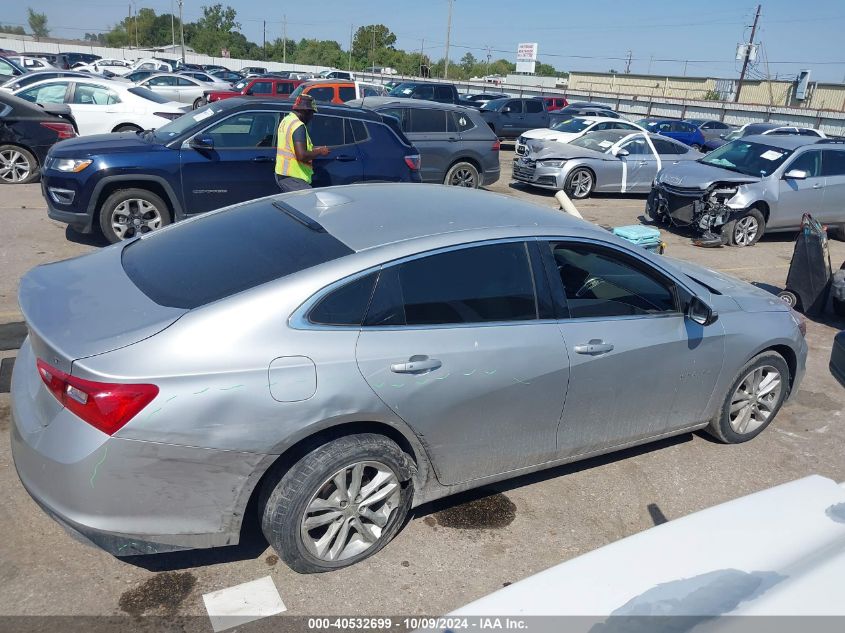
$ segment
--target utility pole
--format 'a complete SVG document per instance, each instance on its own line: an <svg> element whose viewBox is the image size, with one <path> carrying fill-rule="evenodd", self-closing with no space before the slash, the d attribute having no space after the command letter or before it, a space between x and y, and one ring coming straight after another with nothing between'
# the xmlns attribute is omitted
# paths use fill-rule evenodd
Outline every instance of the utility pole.
<svg viewBox="0 0 845 633"><path fill-rule="evenodd" d="M136 49L140 48L139 47L139 38L137 18L138 16L137 2L136 4L134 14L134 25L135 31Z"/></svg>
<svg viewBox="0 0 845 633"><path fill-rule="evenodd" d="M175 20L174 11L173 0L171 0L171 20L172 42L172 46L175 52Z"/></svg>
<svg viewBox="0 0 845 633"><path fill-rule="evenodd" d="M421 39L420 55L419 76L421 77L423 76L424 54L424 38Z"/></svg>
<svg viewBox="0 0 845 633"><path fill-rule="evenodd" d="M448 0L449 5L448 16L445 50L444 73L444 79L448 79L449 56L450 36L451 30L452 10L453 0Z"/></svg>
<svg viewBox="0 0 845 633"><path fill-rule="evenodd" d="M739 102L740 93L749 62L757 26L761 11L761 7L758 3L752 28L750 42L746 48L742 67L739 79L737 85L734 98L734 102Z"/></svg>
<svg viewBox="0 0 845 633"><path fill-rule="evenodd" d="M375 25L372 25L371 33L372 33L371 55L370 56L370 65L371 69L374 65L375 43Z"/></svg>
<svg viewBox="0 0 845 633"><path fill-rule="evenodd" d="M286 19L286 15L283 15L283 63L286 63L286 40L287 42L286 27L287 24Z"/></svg>
<svg viewBox="0 0 845 633"><path fill-rule="evenodd" d="M491 47L488 45L486 48L486 57L485 76L489 75L489 68L491 57Z"/></svg>
<svg viewBox="0 0 845 633"><path fill-rule="evenodd" d="M181 53L181 60L184 65L185 62L185 46L184 33L183 10L183 0L178 0L179 5L180 19L180 31Z"/></svg>
<svg viewBox="0 0 845 633"><path fill-rule="evenodd" d="M264 20L263 23L263 58L266 62L267 57L266 38L266 20Z"/></svg>
<svg viewBox="0 0 845 633"><path fill-rule="evenodd" d="M627 52L627 59L626 63L625 74L630 74L630 69L632 58L632 51L630 50L628 51Z"/></svg>
<svg viewBox="0 0 845 633"><path fill-rule="evenodd" d="M647 74L649 74L650 76L653 60L653 55L650 56L650 57L648 69Z"/></svg>
<svg viewBox="0 0 845 633"><path fill-rule="evenodd" d="M354 25L350 23L349 53L348 51L348 70L351 71L352 61L353 37Z"/></svg>
<svg viewBox="0 0 845 633"><path fill-rule="evenodd" d="M132 13L132 5L130 0L128 7L128 16L126 25L127 39L127 44L130 49L131 47L131 35Z"/></svg>

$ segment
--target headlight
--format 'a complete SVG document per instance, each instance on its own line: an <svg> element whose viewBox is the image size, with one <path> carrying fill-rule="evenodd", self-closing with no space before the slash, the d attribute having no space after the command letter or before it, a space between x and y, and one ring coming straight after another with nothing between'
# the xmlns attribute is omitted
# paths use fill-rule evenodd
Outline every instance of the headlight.
<svg viewBox="0 0 845 633"><path fill-rule="evenodd" d="M556 160L546 160L538 161L542 167L558 168L563 167L566 161L567 160L563 160L558 159Z"/></svg>
<svg viewBox="0 0 845 633"><path fill-rule="evenodd" d="M59 171L76 173L80 172L86 168L92 163L92 159L54 159L52 163L51 167Z"/></svg>

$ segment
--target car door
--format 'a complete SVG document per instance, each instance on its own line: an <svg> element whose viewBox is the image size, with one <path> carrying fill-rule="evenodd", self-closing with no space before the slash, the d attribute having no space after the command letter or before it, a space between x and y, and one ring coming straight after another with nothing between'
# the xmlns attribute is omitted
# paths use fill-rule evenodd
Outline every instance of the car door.
<svg viewBox="0 0 845 633"><path fill-rule="evenodd" d="M535 295L535 286L548 288L533 272L542 270L536 255L529 257L529 244L521 240L468 246L425 255L383 268L357 346L357 360L361 373L378 396L423 439L440 483L454 484L538 464L554 458L558 425L567 389L569 360L557 322L547 318L548 302Z"/></svg>
<svg viewBox="0 0 845 633"><path fill-rule="evenodd" d="M657 158L643 135L638 135L621 144L619 148L627 151L628 155L619 157L624 166L621 189L622 193L649 190L652 182L657 172Z"/></svg>
<svg viewBox="0 0 845 633"><path fill-rule="evenodd" d="M194 79L186 77L176 77L177 86L178 100L181 103L192 104L198 99L203 96L203 89L198 82Z"/></svg>
<svg viewBox="0 0 845 633"><path fill-rule="evenodd" d="M836 225L845 229L845 150L824 148L822 152L822 174L825 178L823 205L823 212L818 219L823 222Z"/></svg>
<svg viewBox="0 0 845 633"><path fill-rule="evenodd" d="M254 110L236 113L216 122L193 137L209 140L214 147L207 149L194 149L187 140L180 149L180 157L185 213L200 213L279 192L274 173L276 137L280 112Z"/></svg>
<svg viewBox="0 0 845 633"><path fill-rule="evenodd" d="M523 123L524 131L540 128L544 128L548 126L548 115L544 107L543 102L538 99L526 99L524 102L524 116Z"/></svg>
<svg viewBox="0 0 845 633"><path fill-rule="evenodd" d="M270 80L255 80L249 87L246 92L247 95L254 96L271 96L273 92L273 82Z"/></svg>
<svg viewBox="0 0 845 633"><path fill-rule="evenodd" d="M612 245L564 238L558 241L542 241L553 293L563 316L557 320L568 351L571 366L568 392L557 440L561 457L598 451L690 427L705 421L705 412L721 371L725 346L724 331L720 322L704 327L685 317L684 308L690 294L672 279L638 257Z"/></svg>
<svg viewBox="0 0 845 633"><path fill-rule="evenodd" d="M406 109L403 124L403 129L412 143L419 151L421 157L420 176L424 182L442 183L449 166L459 138L456 131L447 132L447 111L437 108L415 107Z"/></svg>
<svg viewBox="0 0 845 633"><path fill-rule="evenodd" d="M80 135L108 133L126 119L120 99L115 91L99 85L80 82L72 82L72 89L68 101L78 128Z"/></svg>
<svg viewBox="0 0 845 633"><path fill-rule="evenodd" d="M141 82L141 86L145 87L171 101L179 101L179 93L177 83L177 78L173 76L153 76L146 80Z"/></svg>
<svg viewBox="0 0 845 633"><path fill-rule="evenodd" d="M503 104L500 112L501 128L500 136L511 138L515 138L528 129L524 125L524 120L523 103L521 99L513 99Z"/></svg>
<svg viewBox="0 0 845 633"><path fill-rule="evenodd" d="M362 181L364 168L361 155L356 146L354 137L349 122L342 117L317 113L307 126L310 137L315 146L323 145L329 147L329 154L324 157L315 158L313 162L314 171L312 185L316 187L349 184Z"/></svg>
<svg viewBox="0 0 845 633"><path fill-rule="evenodd" d="M780 178L777 182L778 190L777 205L770 205L770 212L767 227L774 228L798 227L804 212L808 212L821 222L825 213L826 180L823 174L823 159L821 150L811 149L800 153L785 164ZM787 173L795 170L805 171L808 176L804 179L786 178Z"/></svg>

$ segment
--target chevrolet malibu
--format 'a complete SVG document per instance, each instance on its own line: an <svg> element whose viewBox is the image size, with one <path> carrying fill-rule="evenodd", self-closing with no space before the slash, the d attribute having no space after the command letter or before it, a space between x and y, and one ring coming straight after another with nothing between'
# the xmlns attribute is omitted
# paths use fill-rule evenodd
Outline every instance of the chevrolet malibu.
<svg viewBox="0 0 845 633"><path fill-rule="evenodd" d="M743 282L692 265L650 254L593 225L555 211L488 192L432 185L370 183L267 197L223 209L72 260L36 267L22 278L19 299L30 332L19 353L12 381L12 450L20 480L37 503L68 530L118 556L236 544L247 508L257 508L264 535L288 565L300 572L323 572L348 566L378 552L398 531L411 507L464 490L699 428L730 444L751 440L769 424L803 377L807 348L801 319L779 299Z"/></svg>

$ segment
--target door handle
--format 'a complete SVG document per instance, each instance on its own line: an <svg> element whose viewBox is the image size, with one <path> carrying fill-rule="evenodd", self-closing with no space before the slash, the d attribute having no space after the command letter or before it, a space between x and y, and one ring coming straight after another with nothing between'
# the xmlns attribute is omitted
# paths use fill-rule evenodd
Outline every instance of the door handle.
<svg viewBox="0 0 845 633"><path fill-rule="evenodd" d="M408 373L412 374L433 371L440 368L443 364L440 360L430 358L424 355L415 355L410 358L408 362L391 364L390 370L395 373Z"/></svg>
<svg viewBox="0 0 845 633"><path fill-rule="evenodd" d="M358 159L354 156L342 154L335 157L333 158L337 161L342 162L349 162L357 160Z"/></svg>
<svg viewBox="0 0 845 633"><path fill-rule="evenodd" d="M637 165L644 166L647 164L647 161L639 161Z"/></svg>
<svg viewBox="0 0 845 633"><path fill-rule="evenodd" d="M274 158L273 157L265 156L258 156L251 158L252 162L259 163L266 163L273 162Z"/></svg>
<svg viewBox="0 0 845 633"><path fill-rule="evenodd" d="M823 186L819 183L814 183L812 187L814 189L818 189L822 187Z"/></svg>
<svg viewBox="0 0 845 633"><path fill-rule="evenodd" d="M607 343L599 339L592 339L586 344L574 345L574 351L579 354L592 355L599 355L607 353L613 350L614 348L613 344Z"/></svg>
<svg viewBox="0 0 845 633"><path fill-rule="evenodd" d="M457 142L459 139L456 137L449 137L448 140L450 142Z"/></svg>

